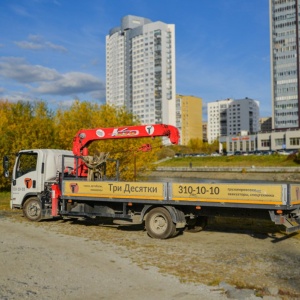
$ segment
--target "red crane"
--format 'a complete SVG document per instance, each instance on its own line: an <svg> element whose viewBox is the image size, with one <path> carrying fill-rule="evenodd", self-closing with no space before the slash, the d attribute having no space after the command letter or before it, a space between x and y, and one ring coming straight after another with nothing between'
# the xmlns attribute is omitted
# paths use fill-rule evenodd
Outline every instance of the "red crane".
<svg viewBox="0 0 300 300"><path fill-rule="evenodd" d="M136 138L153 137L151 138L167 136L172 144L178 144L180 136L179 132L177 128L171 125L159 124L154 124L152 125L145 125L125 126L106 128L84 129L79 130L76 134L73 140L73 154L77 156L88 156L88 145L92 142L97 140L116 139ZM81 165L78 175L81 176L85 176L86 170L87 168L79 158L78 164L76 169L76 162L75 165L75 171ZM141 151L146 151L150 149L149 145L145 145L140 148Z"/></svg>

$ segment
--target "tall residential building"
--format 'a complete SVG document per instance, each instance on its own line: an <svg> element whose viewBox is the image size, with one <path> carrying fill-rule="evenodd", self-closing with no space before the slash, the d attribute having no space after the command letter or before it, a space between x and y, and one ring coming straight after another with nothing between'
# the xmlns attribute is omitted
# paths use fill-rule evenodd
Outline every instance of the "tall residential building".
<svg viewBox="0 0 300 300"><path fill-rule="evenodd" d="M299 121L300 111L300 92L299 85L300 81L299 64L299 0L269 0L270 18L270 39L271 71L272 95L272 125L273 129L285 128L300 127Z"/></svg>
<svg viewBox="0 0 300 300"><path fill-rule="evenodd" d="M197 97L192 96L176 95L176 126L180 132L180 145L188 145L190 139L198 139L202 140L203 135L202 132L202 99Z"/></svg>
<svg viewBox="0 0 300 300"><path fill-rule="evenodd" d="M207 123L207 137L209 144L216 140L223 136L235 135L245 131L249 133L254 133L258 132L260 127L259 122L259 101L248 98L235 100L231 99L219 100L215 102L211 102L207 104L207 114L208 118Z"/></svg>
<svg viewBox="0 0 300 300"><path fill-rule="evenodd" d="M119 107L124 106L135 115L138 116L142 124L159 123L171 124L175 126L176 122L176 103L175 80L175 26L172 24L166 24L159 21L153 23L150 19L129 15L122 18L120 27L112 28L106 38L106 102Z"/></svg>

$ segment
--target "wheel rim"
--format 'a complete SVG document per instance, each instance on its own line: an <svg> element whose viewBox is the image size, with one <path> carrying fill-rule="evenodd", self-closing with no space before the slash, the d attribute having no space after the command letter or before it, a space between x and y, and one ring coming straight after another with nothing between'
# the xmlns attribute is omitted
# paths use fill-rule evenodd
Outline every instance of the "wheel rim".
<svg viewBox="0 0 300 300"><path fill-rule="evenodd" d="M30 218L34 218L39 217L41 209L40 208L39 204L35 202L34 203L30 203L30 204L27 209L27 214Z"/></svg>
<svg viewBox="0 0 300 300"><path fill-rule="evenodd" d="M156 234L160 234L164 233L167 229L168 228L168 224L167 220L165 216L159 213L158 213L154 215L153 215L150 221L151 230Z"/></svg>

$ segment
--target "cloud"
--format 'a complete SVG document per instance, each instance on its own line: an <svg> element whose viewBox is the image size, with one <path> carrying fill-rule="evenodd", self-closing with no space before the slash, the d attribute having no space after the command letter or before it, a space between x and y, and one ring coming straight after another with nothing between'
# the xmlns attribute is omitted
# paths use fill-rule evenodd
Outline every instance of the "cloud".
<svg viewBox="0 0 300 300"><path fill-rule="evenodd" d="M21 83L33 83L43 81L50 81L59 79L61 76L56 70L48 68L38 65L31 65L26 62L24 58L9 57L0 58L0 76L7 78L13 79Z"/></svg>
<svg viewBox="0 0 300 300"><path fill-rule="evenodd" d="M92 98L99 101L104 104L106 101L106 90L104 88L101 90L99 90L91 92L90 94Z"/></svg>
<svg viewBox="0 0 300 300"><path fill-rule="evenodd" d="M43 95L48 95L69 96L73 98L80 94L88 94L91 98L103 101L105 94L105 82L90 74L79 72L70 72L62 74L56 70L38 65L31 65L24 58L10 57L0 58L0 76L5 80L12 80L22 84L28 94L32 94L36 97Z"/></svg>
<svg viewBox="0 0 300 300"><path fill-rule="evenodd" d="M11 8L14 12L16 14L20 16L26 17L30 17L31 16L25 8L19 5L12 5Z"/></svg>
<svg viewBox="0 0 300 300"><path fill-rule="evenodd" d="M52 95L69 95L77 93L84 93L106 89L104 83L97 78L89 74L77 72L72 72L61 75L61 77L56 80L48 82L42 82L38 88L34 88L33 91L38 93Z"/></svg>
<svg viewBox="0 0 300 300"><path fill-rule="evenodd" d="M51 43L52 42L45 42L45 47L48 47L49 49L61 52L67 52L67 49L65 47Z"/></svg>
<svg viewBox="0 0 300 300"><path fill-rule="evenodd" d="M15 92L11 92L8 94L3 93L2 95L0 92L0 99L9 99L9 102L17 102L21 100L22 101L29 101L29 102L37 100L39 100L35 97L33 97L29 94L25 92L17 91L13 91Z"/></svg>
<svg viewBox="0 0 300 300"><path fill-rule="evenodd" d="M46 50L48 49L61 52L67 52L67 49L64 47L60 45L57 45L51 42L47 41L44 40L43 37L42 37L38 35L29 35L28 40L24 41L15 41L14 43L19 47L23 49L36 50Z"/></svg>

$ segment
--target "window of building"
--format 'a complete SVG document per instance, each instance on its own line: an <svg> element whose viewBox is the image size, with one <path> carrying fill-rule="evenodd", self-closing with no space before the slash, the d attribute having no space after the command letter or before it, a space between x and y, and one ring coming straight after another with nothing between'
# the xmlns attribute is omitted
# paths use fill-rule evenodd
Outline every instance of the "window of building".
<svg viewBox="0 0 300 300"><path fill-rule="evenodd" d="M298 145L296 146L300 145L300 137L296 137L294 138L290 138L290 145L294 145L292 146Z"/></svg>
<svg viewBox="0 0 300 300"><path fill-rule="evenodd" d="M251 150L249 148L249 141L246 141L246 151L247 151Z"/></svg>
<svg viewBox="0 0 300 300"><path fill-rule="evenodd" d="M270 147L270 140L269 139L267 140L261 140L261 146L264 147Z"/></svg>
<svg viewBox="0 0 300 300"><path fill-rule="evenodd" d="M275 145L277 146L281 146L285 144L284 139L285 138L278 138L280 139L275 139Z"/></svg>

